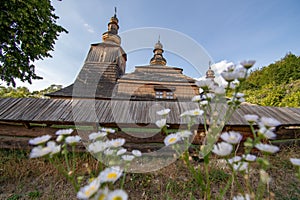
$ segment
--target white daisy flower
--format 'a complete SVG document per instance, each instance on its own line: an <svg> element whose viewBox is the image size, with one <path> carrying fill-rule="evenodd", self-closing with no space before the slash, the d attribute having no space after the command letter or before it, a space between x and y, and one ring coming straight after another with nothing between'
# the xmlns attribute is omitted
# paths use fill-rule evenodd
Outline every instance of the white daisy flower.
<svg viewBox="0 0 300 200"><path fill-rule="evenodd" d="M240 63L245 69L249 69L250 68L254 65L256 61L254 60L249 60L247 61L243 61Z"/></svg>
<svg viewBox="0 0 300 200"><path fill-rule="evenodd" d="M57 145L54 141L50 141L47 143L47 147L51 149L51 155L53 155L59 153L61 150L61 145Z"/></svg>
<svg viewBox="0 0 300 200"><path fill-rule="evenodd" d="M118 150L116 154L118 155L116 156L119 156L124 154L128 151L124 148L120 148L122 149Z"/></svg>
<svg viewBox="0 0 300 200"><path fill-rule="evenodd" d="M233 158L228 159L228 161L230 164L234 164L233 163L241 161L242 157L238 156L234 156Z"/></svg>
<svg viewBox="0 0 300 200"><path fill-rule="evenodd" d="M230 82L229 87L229 88L234 90L237 86L238 84L235 82Z"/></svg>
<svg viewBox="0 0 300 200"><path fill-rule="evenodd" d="M113 166L109 168L107 168L100 173L99 176L98 176L101 182L102 183L107 182L111 182L113 183L118 180L121 176L123 172L123 170L118 166Z"/></svg>
<svg viewBox="0 0 300 200"><path fill-rule="evenodd" d="M214 84L214 82L210 79L206 79L204 80L200 80L195 82L195 83L198 87L206 89L211 88Z"/></svg>
<svg viewBox="0 0 300 200"><path fill-rule="evenodd" d="M261 117L261 119L260 119L263 125L267 127L267 128L271 127L275 127L280 125L281 123L277 120L273 118L265 117Z"/></svg>
<svg viewBox="0 0 300 200"><path fill-rule="evenodd" d="M85 186L81 188L80 189L77 194L77 198L80 199L88 199L92 196L97 192L99 188L101 183L99 182L101 181L97 178L92 181L92 182Z"/></svg>
<svg viewBox="0 0 300 200"><path fill-rule="evenodd" d="M80 142L81 138L81 137L77 135L75 136L70 136L66 137L66 140L65 138L66 143L72 145L77 143Z"/></svg>
<svg viewBox="0 0 300 200"><path fill-rule="evenodd" d="M244 93L239 93L239 91L236 95L237 98L240 98L244 97Z"/></svg>
<svg viewBox="0 0 300 200"><path fill-rule="evenodd" d="M296 158L290 158L290 160L293 165L300 166L300 159Z"/></svg>
<svg viewBox="0 0 300 200"><path fill-rule="evenodd" d="M93 132L95 133L91 133L89 136L89 140L95 140L99 138L105 137L107 134L107 132Z"/></svg>
<svg viewBox="0 0 300 200"><path fill-rule="evenodd" d="M276 138L276 134L272 131L263 126L259 129L258 133L264 136L265 138L270 139L274 139Z"/></svg>
<svg viewBox="0 0 300 200"><path fill-rule="evenodd" d="M35 158L42 157L51 153L51 148L47 147L38 146L36 147L35 147L31 150L30 155L29 157L31 158Z"/></svg>
<svg viewBox="0 0 300 200"><path fill-rule="evenodd" d="M203 114L205 112L203 110L199 109L193 109L195 110L191 110L190 113L191 116L199 116Z"/></svg>
<svg viewBox="0 0 300 200"><path fill-rule="evenodd" d="M102 128L101 130L102 132L111 133L115 133L115 130L110 128Z"/></svg>
<svg viewBox="0 0 300 200"><path fill-rule="evenodd" d="M190 111L186 111L182 113L181 112L180 117L185 117L190 115Z"/></svg>
<svg viewBox="0 0 300 200"><path fill-rule="evenodd" d="M198 102L202 100L200 99L202 99L200 95L197 95L193 97L192 100L194 102Z"/></svg>
<svg viewBox="0 0 300 200"><path fill-rule="evenodd" d="M172 133L174 134L169 134L164 140L165 145L168 146L174 144L179 141L180 141L180 136L179 138L178 134L176 134Z"/></svg>
<svg viewBox="0 0 300 200"><path fill-rule="evenodd" d="M50 135L42 135L44 136L37 137L29 140L29 144L33 145L37 145L42 144L47 142L51 137Z"/></svg>
<svg viewBox="0 0 300 200"><path fill-rule="evenodd" d="M185 130L181 131L180 131L176 133L180 138L187 138L191 136L192 135L193 135L191 131Z"/></svg>
<svg viewBox="0 0 300 200"><path fill-rule="evenodd" d="M113 154L115 151L111 149L105 149L103 153L108 156Z"/></svg>
<svg viewBox="0 0 300 200"><path fill-rule="evenodd" d="M225 156L229 155L232 151L233 150L233 146L230 144L225 142L221 142L219 143L214 145L214 147L212 151L213 152L218 155L221 156Z"/></svg>
<svg viewBox="0 0 300 200"><path fill-rule="evenodd" d="M109 190L106 186L104 189L98 190L98 191L92 199L95 200L105 200L106 199L109 192Z"/></svg>
<svg viewBox="0 0 300 200"><path fill-rule="evenodd" d="M215 86L217 87L213 87L213 89L212 89L215 94L225 94L226 91L224 87L222 86Z"/></svg>
<svg viewBox="0 0 300 200"><path fill-rule="evenodd" d="M245 194L245 196L241 195L234 196L233 199L234 200L250 200L250 195L249 194Z"/></svg>
<svg viewBox="0 0 300 200"><path fill-rule="evenodd" d="M161 115L167 115L170 111L170 109L164 109L156 112L158 113L156 114Z"/></svg>
<svg viewBox="0 0 300 200"><path fill-rule="evenodd" d="M204 106L208 105L208 101L206 100L202 100L204 101L200 101L200 105Z"/></svg>
<svg viewBox="0 0 300 200"><path fill-rule="evenodd" d="M107 196L106 200L126 200L128 199L128 195L124 190L118 189L116 190L115 190L109 193Z"/></svg>
<svg viewBox="0 0 300 200"><path fill-rule="evenodd" d="M63 129L56 131L56 135L70 135L73 131L73 129Z"/></svg>
<svg viewBox="0 0 300 200"><path fill-rule="evenodd" d="M222 133L220 137L226 142L228 143L235 144L239 143L242 139L242 135L238 132L234 131L228 131L230 132L226 132Z"/></svg>
<svg viewBox="0 0 300 200"><path fill-rule="evenodd" d="M243 155L243 158L247 161L251 162L255 161L257 157L256 156L251 154L246 154L248 155Z"/></svg>
<svg viewBox="0 0 300 200"><path fill-rule="evenodd" d="M137 157L141 157L142 155L141 151L137 150L132 150L132 154Z"/></svg>
<svg viewBox="0 0 300 200"><path fill-rule="evenodd" d="M260 150L266 152L271 153L275 153L279 151L279 147L273 145L258 143L260 144L256 144L255 147Z"/></svg>
<svg viewBox="0 0 300 200"><path fill-rule="evenodd" d="M235 80L238 76L238 74L234 71L224 71L220 73L222 74L221 75L224 79L225 80L228 82L231 82Z"/></svg>
<svg viewBox="0 0 300 200"><path fill-rule="evenodd" d="M210 100L208 99L213 99L215 96L216 95L212 93L208 93L204 96L206 100L207 99Z"/></svg>
<svg viewBox="0 0 300 200"><path fill-rule="evenodd" d="M115 148L120 147L124 145L126 141L124 138L116 138L118 139L113 139L109 141L109 145L110 147L114 147Z"/></svg>
<svg viewBox="0 0 300 200"><path fill-rule="evenodd" d="M121 158L125 161L132 161L135 157L136 156L130 155L122 155L122 157Z"/></svg>
<svg viewBox="0 0 300 200"><path fill-rule="evenodd" d="M246 120L247 121L251 123L257 122L259 117L257 115L251 114L246 114L248 115L244 115L244 117Z"/></svg>
<svg viewBox="0 0 300 200"><path fill-rule="evenodd" d="M237 79L240 81L244 80L246 77L245 78L247 70L244 68L240 68L236 70L237 75Z"/></svg>
<svg viewBox="0 0 300 200"><path fill-rule="evenodd" d="M248 162L237 162L239 163L234 163L233 165L233 169L236 171L244 171L248 169Z"/></svg>
<svg viewBox="0 0 300 200"><path fill-rule="evenodd" d="M89 144L88 149L89 152L95 153L102 152L108 147L108 143L106 142L100 141L96 141L96 142Z"/></svg>
<svg viewBox="0 0 300 200"><path fill-rule="evenodd" d="M155 122L155 123L159 128L163 128L166 124L166 119L161 119Z"/></svg>

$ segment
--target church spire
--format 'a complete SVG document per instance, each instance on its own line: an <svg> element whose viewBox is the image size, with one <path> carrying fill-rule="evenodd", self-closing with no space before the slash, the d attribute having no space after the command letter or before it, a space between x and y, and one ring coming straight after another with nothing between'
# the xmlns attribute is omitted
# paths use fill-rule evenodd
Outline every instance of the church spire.
<svg viewBox="0 0 300 200"><path fill-rule="evenodd" d="M117 9L115 6L115 13L113 17L112 16L108 24L108 31L102 34L102 38L103 42L104 42L108 41L113 42L119 45L121 44L121 39L118 34L119 27L118 23L119 21L117 17Z"/></svg>
<svg viewBox="0 0 300 200"><path fill-rule="evenodd" d="M159 41L155 44L153 52L154 52L154 56L152 57L150 61L150 65L162 65L162 66L166 65L167 61L166 60L163 56L162 53L164 52L163 47L163 46L160 41L160 35L158 40Z"/></svg>
<svg viewBox="0 0 300 200"><path fill-rule="evenodd" d="M215 76L215 74L213 70L211 68L211 61L209 61L209 68L206 73L206 79L210 79L214 80Z"/></svg>

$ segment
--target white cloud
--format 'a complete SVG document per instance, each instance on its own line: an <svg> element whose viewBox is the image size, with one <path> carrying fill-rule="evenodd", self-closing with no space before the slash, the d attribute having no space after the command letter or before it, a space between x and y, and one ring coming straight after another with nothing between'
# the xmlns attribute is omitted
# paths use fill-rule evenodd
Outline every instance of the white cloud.
<svg viewBox="0 0 300 200"><path fill-rule="evenodd" d="M84 26L88 32L93 33L95 33L94 29L87 23L84 23Z"/></svg>
<svg viewBox="0 0 300 200"><path fill-rule="evenodd" d="M230 62L227 61L227 60L223 60L217 63L215 63L211 66L212 70L214 70L215 73L219 75L222 71L226 70L229 66L234 65L234 63Z"/></svg>
<svg viewBox="0 0 300 200"><path fill-rule="evenodd" d="M227 69L230 66L234 64L235 63L229 62L226 60L222 60L222 61L215 63L211 65L211 69L215 72L215 79L214 79L216 83L219 83L217 84L222 85L227 84L227 83L220 75L220 73ZM199 78L195 79L198 80L205 80L206 78L206 71L203 76Z"/></svg>

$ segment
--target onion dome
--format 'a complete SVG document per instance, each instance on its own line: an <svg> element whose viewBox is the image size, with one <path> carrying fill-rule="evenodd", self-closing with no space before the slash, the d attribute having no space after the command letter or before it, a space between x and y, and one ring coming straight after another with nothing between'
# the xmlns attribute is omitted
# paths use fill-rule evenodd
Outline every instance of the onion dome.
<svg viewBox="0 0 300 200"><path fill-rule="evenodd" d="M209 68L206 73L206 78L209 79L207 78L214 79L215 78L215 74L213 70L212 71L211 66L209 66Z"/></svg>
<svg viewBox="0 0 300 200"><path fill-rule="evenodd" d="M113 17L112 16L108 24L108 31L102 34L102 38L103 42L111 42L115 43L119 45L121 44L121 39L119 35L118 34L119 27L118 23L119 21L116 15L116 6L115 9L115 13Z"/></svg>
<svg viewBox="0 0 300 200"><path fill-rule="evenodd" d="M160 41L159 39L158 42L155 44L154 49L153 51L154 55L151 59L150 61L150 65L160 65L165 66L167 62L165 58L163 57L162 53L164 52L163 47L163 46Z"/></svg>

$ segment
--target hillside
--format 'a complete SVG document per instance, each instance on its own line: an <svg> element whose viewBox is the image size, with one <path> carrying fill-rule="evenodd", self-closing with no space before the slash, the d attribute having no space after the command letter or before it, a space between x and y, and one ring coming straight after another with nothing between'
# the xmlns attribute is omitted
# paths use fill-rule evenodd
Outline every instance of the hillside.
<svg viewBox="0 0 300 200"><path fill-rule="evenodd" d="M266 106L293 107L300 107L300 56L296 56L290 53L285 56L285 57L278 61L260 69L253 71L250 75L244 87L244 92L247 96L246 101L250 103Z"/></svg>

